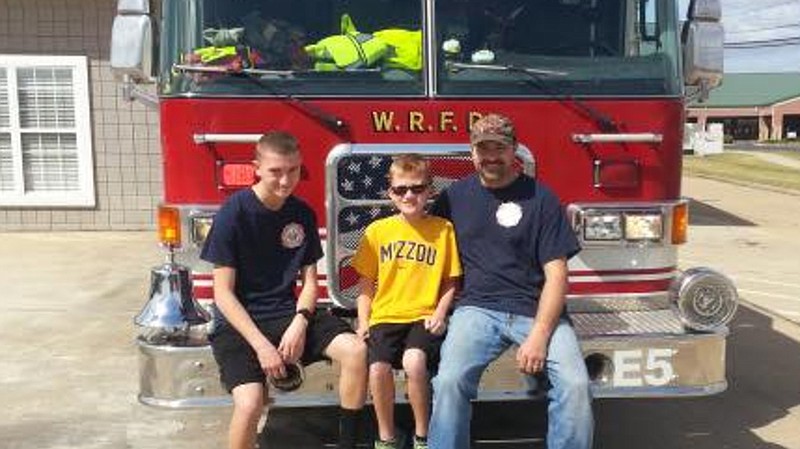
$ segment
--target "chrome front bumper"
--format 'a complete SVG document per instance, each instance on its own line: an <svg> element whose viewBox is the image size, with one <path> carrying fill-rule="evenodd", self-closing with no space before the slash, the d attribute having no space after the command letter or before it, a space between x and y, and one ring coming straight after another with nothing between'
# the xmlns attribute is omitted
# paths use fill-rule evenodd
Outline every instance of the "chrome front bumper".
<svg viewBox="0 0 800 449"><path fill-rule="evenodd" d="M573 320L593 382L594 397L665 397L710 395L722 392L727 388L725 373L725 360L727 328L707 333L687 332L674 312L670 310L655 311L575 314Z"/></svg>
<svg viewBox="0 0 800 449"><path fill-rule="evenodd" d="M592 380L592 386L595 398L704 396L719 393L726 389L725 356L727 329L712 333L686 332L673 310L654 310L650 311L602 313L575 313L571 315ZM140 372L140 401L147 405L169 408L224 406L230 405L230 397L220 384L218 370L209 346L175 346L155 345L139 340ZM513 347L491 365L482 378L478 400L487 401L528 399L540 395L543 390L516 371ZM332 363L318 363L306 368L306 382L294 393L270 392L276 406L301 407L338 404L338 368ZM398 372L396 376L399 403L405 401L402 372Z"/></svg>

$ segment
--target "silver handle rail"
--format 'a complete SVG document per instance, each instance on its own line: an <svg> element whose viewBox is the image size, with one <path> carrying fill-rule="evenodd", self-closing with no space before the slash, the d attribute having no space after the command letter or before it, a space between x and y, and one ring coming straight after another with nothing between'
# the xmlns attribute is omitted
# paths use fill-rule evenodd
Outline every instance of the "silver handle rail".
<svg viewBox="0 0 800 449"><path fill-rule="evenodd" d="M257 143L262 134L194 134L193 137L194 142L199 145L205 144L222 143Z"/></svg>
<svg viewBox="0 0 800 449"><path fill-rule="evenodd" d="M603 143L661 143L663 140L663 135L654 133L632 133L598 134L583 134L577 133L572 135L572 141L580 144Z"/></svg>

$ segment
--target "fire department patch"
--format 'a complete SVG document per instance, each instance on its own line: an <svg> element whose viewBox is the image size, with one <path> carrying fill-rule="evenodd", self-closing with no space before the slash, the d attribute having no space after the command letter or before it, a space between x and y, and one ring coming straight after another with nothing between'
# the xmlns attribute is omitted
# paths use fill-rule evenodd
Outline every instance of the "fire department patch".
<svg viewBox="0 0 800 449"><path fill-rule="evenodd" d="M301 246L305 238L305 232L303 226L297 223L289 223L283 229L281 235L281 243L286 248L293 249Z"/></svg>
<svg viewBox="0 0 800 449"><path fill-rule="evenodd" d="M508 228L516 226L520 221L522 217L522 210L520 206L513 202L507 202L500 204L496 212L496 218L499 225Z"/></svg>

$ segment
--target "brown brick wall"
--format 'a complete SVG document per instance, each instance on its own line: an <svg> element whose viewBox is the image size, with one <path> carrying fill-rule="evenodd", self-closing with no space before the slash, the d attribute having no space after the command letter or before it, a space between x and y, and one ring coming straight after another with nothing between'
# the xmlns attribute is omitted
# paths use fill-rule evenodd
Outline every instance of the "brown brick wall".
<svg viewBox="0 0 800 449"><path fill-rule="evenodd" d="M157 111L148 109L139 103L128 103L120 96L120 86L114 79L109 67L110 34L117 1L109 0L0 0L0 58L5 54L62 55L86 55L89 59L89 82L95 171L96 207L88 209L74 208L12 208L0 206L0 231L35 230L148 230L154 227L154 207L161 199L161 169Z"/></svg>

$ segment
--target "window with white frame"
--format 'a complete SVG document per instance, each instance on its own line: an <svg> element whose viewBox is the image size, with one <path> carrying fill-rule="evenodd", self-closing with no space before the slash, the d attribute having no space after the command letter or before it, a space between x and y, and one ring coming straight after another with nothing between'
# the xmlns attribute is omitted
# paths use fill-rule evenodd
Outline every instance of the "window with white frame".
<svg viewBox="0 0 800 449"><path fill-rule="evenodd" d="M88 84L87 58L82 56L52 56L0 55L0 206L69 207L89 207L95 205Z"/></svg>

